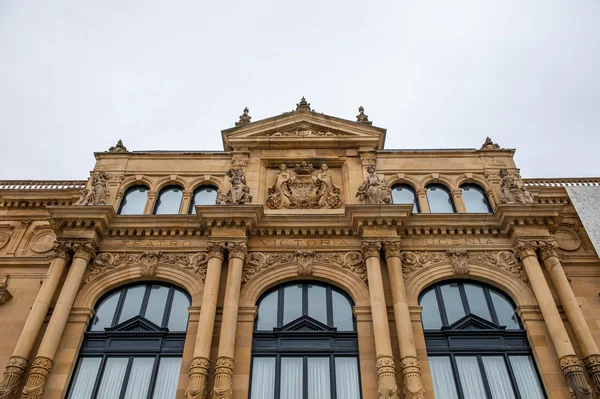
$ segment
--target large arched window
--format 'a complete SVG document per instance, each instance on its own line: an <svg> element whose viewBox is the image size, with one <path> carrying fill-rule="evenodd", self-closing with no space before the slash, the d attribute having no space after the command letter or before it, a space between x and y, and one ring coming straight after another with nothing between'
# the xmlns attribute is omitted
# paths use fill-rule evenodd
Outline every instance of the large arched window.
<svg viewBox="0 0 600 399"><path fill-rule="evenodd" d="M122 201L120 206L118 214L123 215L140 215L144 213L145 208L148 196L148 187L142 185L138 185L129 188L125 193Z"/></svg>
<svg viewBox="0 0 600 399"><path fill-rule="evenodd" d="M266 293L259 302L253 342L253 355L250 394L251 399L306 399L310 398L339 399L361 399L358 360L358 342L351 300L343 293L332 287L317 283L291 283L277 288Z"/></svg>
<svg viewBox="0 0 600 399"><path fill-rule="evenodd" d="M190 300L186 293L175 287L151 283L153 284L137 284L113 291L104 297L96 307L95 314L84 337L79 359L69 390L68 399L175 399L187 326Z"/></svg>
<svg viewBox="0 0 600 399"><path fill-rule="evenodd" d="M198 205L216 205L217 193L218 189L211 185L203 185L196 189L193 196L191 201L189 213L194 214L196 213L195 206Z"/></svg>
<svg viewBox="0 0 600 399"><path fill-rule="evenodd" d="M182 200L182 188L178 186L167 186L161 190L159 194L158 199L155 206L154 213L158 215L165 214L170 215L175 214L179 214L180 209Z"/></svg>
<svg viewBox="0 0 600 399"><path fill-rule="evenodd" d="M488 213L492 212L491 206L487 197L483 189L477 185L473 184L463 184L461 187L463 201L465 205L467 213Z"/></svg>
<svg viewBox="0 0 600 399"><path fill-rule="evenodd" d="M546 398L541 384L528 342L526 333L515 311L515 306L503 293L485 285L470 281L453 282L442 283L430 288L421 294L419 302L422 307L422 319L430 367L436 399L457 399L461 398L494 399L542 399Z"/></svg>
<svg viewBox="0 0 600 399"><path fill-rule="evenodd" d="M392 186L392 200L393 204L413 204L413 213L419 213L420 211L416 194L413 188L406 184L397 184Z"/></svg>
<svg viewBox="0 0 600 399"><path fill-rule="evenodd" d="M449 191L446 187L440 184L429 184L426 188L428 204L430 209L430 213L454 213L456 212L454 204Z"/></svg>

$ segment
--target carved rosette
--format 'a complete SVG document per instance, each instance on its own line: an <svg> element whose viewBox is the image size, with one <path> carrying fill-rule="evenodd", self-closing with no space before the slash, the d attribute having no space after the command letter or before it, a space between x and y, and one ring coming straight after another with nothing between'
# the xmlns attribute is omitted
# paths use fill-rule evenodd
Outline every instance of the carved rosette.
<svg viewBox="0 0 600 399"><path fill-rule="evenodd" d="M401 251L400 249L401 245L401 241L399 240L395 240L397 241L385 241L383 245L385 257L386 260L391 257L396 257L400 258L401 256Z"/></svg>
<svg viewBox="0 0 600 399"><path fill-rule="evenodd" d="M538 242L534 240L518 240L515 245L514 250L515 254L522 260L530 256L536 257L536 251L539 247Z"/></svg>
<svg viewBox="0 0 600 399"><path fill-rule="evenodd" d="M371 257L381 258L380 257L381 255L382 243L378 241L363 241L361 245L361 249L362 251L363 257L365 260Z"/></svg>
<svg viewBox="0 0 600 399"><path fill-rule="evenodd" d="M207 246L207 254L209 259L212 258L219 258L219 259L223 260L225 256L226 244L223 242L212 241L208 241Z"/></svg>
<svg viewBox="0 0 600 399"><path fill-rule="evenodd" d="M398 389L396 379L395 367L393 357L389 356L379 356L377 359L376 365L378 377L378 399L399 399L398 394Z"/></svg>
<svg viewBox="0 0 600 399"><path fill-rule="evenodd" d="M185 399L204 399L207 391L207 383L210 364L209 359L202 357L197 357L192 360L190 367L189 381L185 393Z"/></svg>
<svg viewBox="0 0 600 399"><path fill-rule="evenodd" d="M539 248L540 258L544 261L551 257L555 257L558 258L558 253L557 255L556 249L558 248L558 244L553 240L549 240L551 241L540 241L538 242Z"/></svg>
<svg viewBox="0 0 600 399"><path fill-rule="evenodd" d="M596 354L585 357L583 360L585 367L594 384L594 387L597 395L600 397L600 354Z"/></svg>
<svg viewBox="0 0 600 399"><path fill-rule="evenodd" d="M54 257L55 258L60 258L66 260L67 262L70 261L73 253L72 248L72 243L63 241L56 240L53 245Z"/></svg>
<svg viewBox="0 0 600 399"><path fill-rule="evenodd" d="M36 357L32 363L28 379L23 390L22 399L41 399L45 383L51 369L53 362L51 359L44 357Z"/></svg>
<svg viewBox="0 0 600 399"><path fill-rule="evenodd" d="M408 356L401 359L401 370L403 378L404 396L407 399L425 399L425 393L422 382L420 366L416 357Z"/></svg>
<svg viewBox="0 0 600 399"><path fill-rule="evenodd" d="M592 391L587 382L584 373L584 368L580 359L574 355L568 355L563 357L559 360L561 368L567 380L567 381L571 395L574 399L592 399Z"/></svg>
<svg viewBox="0 0 600 399"><path fill-rule="evenodd" d="M228 242L227 244L227 248L230 260L232 258L238 258L244 261L247 255L247 245L246 241L237 241L233 242Z"/></svg>
<svg viewBox="0 0 600 399"><path fill-rule="evenodd" d="M461 249L447 249L447 255L451 262L454 270L454 274L460 276L469 274L468 259L469 255L467 250Z"/></svg>
<svg viewBox="0 0 600 399"><path fill-rule="evenodd" d="M25 358L17 356L11 356L7 364L4 374L2 382L0 382L0 399L16 399L21 381L28 364L28 360Z"/></svg>
<svg viewBox="0 0 600 399"><path fill-rule="evenodd" d="M231 399L233 394L232 389L232 381L234 369L234 362L232 358L223 356L217 358L216 363L215 376L215 380L212 397L214 399Z"/></svg>

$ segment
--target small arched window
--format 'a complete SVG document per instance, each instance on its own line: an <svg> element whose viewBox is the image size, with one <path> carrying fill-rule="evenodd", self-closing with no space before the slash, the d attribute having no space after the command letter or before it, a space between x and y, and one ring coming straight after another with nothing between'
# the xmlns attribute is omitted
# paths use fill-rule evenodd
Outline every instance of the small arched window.
<svg viewBox="0 0 600 399"><path fill-rule="evenodd" d="M449 191L444 185L438 184L431 184L426 187L427 197L428 202L431 213L456 213L455 207L453 202Z"/></svg>
<svg viewBox="0 0 600 399"><path fill-rule="evenodd" d="M453 281L439 284L428 289L420 295L419 303L422 307L422 320L431 374L436 398L447 399L469 398L496 399L546 399L538 374L525 331L515 311L515 307L510 299L501 292L491 287L472 281Z"/></svg>
<svg viewBox="0 0 600 399"><path fill-rule="evenodd" d="M154 214L158 215L165 214L171 215L174 214L179 214L182 198L182 188L178 186L167 186L160 191L155 207Z"/></svg>
<svg viewBox="0 0 600 399"><path fill-rule="evenodd" d="M148 187L141 185L135 185L137 186L130 187L125 193L122 201L120 206L118 214L123 215L143 215L147 201L148 195Z"/></svg>
<svg viewBox="0 0 600 399"><path fill-rule="evenodd" d="M191 201L189 213L194 214L196 213L195 206L198 205L216 205L217 193L218 189L214 186L210 185L203 185L196 189L193 196Z"/></svg>
<svg viewBox="0 0 600 399"><path fill-rule="evenodd" d="M69 388L68 399L124 398L129 399L175 399L180 370L188 319L189 296L181 290L172 286L154 284L138 284L118 289L105 296L95 308L95 314L84 337L77 366Z"/></svg>
<svg viewBox="0 0 600 399"><path fill-rule="evenodd" d="M467 213L488 213L492 212L491 206L487 197L483 189L477 185L473 184L465 184L461 186L462 194L463 201L465 205Z"/></svg>
<svg viewBox="0 0 600 399"><path fill-rule="evenodd" d="M416 194L413 188L406 184L397 184L392 186L392 200L393 204L413 204L413 213L419 213L420 211Z"/></svg>

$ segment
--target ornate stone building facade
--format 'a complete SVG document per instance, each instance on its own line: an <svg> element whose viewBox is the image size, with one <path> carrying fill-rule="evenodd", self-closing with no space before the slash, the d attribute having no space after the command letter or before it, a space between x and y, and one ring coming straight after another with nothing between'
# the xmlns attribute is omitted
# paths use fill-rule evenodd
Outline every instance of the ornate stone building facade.
<svg viewBox="0 0 600 399"><path fill-rule="evenodd" d="M598 398L600 387L600 261L566 186L599 186L600 179L522 179L513 160L514 150L502 148L488 138L479 150L385 150L385 129L373 126L361 106L356 122L316 113L303 98L294 111L253 123L247 108L233 128L222 131L223 152L141 152L128 150L121 141L107 151L95 153L96 165L88 181L0 181L0 363L4 370L0 398L251 398L255 399L284 398Z"/></svg>

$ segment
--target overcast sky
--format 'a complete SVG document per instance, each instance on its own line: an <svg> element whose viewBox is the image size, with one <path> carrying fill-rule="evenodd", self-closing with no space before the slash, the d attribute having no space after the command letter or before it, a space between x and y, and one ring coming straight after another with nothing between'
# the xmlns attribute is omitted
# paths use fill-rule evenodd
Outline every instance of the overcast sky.
<svg viewBox="0 0 600 399"><path fill-rule="evenodd" d="M487 135L504 147L517 149L516 160L524 177L600 176L600 0L479 0L302 1L94 0L0 0L0 179L86 179L94 164L93 151L104 151L121 137L129 150L222 150L220 131L233 125L245 106L249 107L254 121L292 110L303 94L318 112L353 120L361 104L375 125L388 128L386 148L479 148Z"/></svg>

